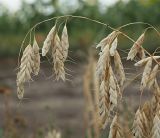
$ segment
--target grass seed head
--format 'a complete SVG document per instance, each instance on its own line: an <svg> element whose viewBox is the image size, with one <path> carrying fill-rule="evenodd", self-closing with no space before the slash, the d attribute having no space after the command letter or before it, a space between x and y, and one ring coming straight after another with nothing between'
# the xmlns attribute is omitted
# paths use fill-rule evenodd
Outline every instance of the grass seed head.
<svg viewBox="0 0 160 138"><path fill-rule="evenodd" d="M123 66L120 55L119 54L117 50L116 49L114 57L115 71L118 78L117 79L121 87L122 85L123 87L123 85L125 81L125 74Z"/></svg>
<svg viewBox="0 0 160 138"><path fill-rule="evenodd" d="M53 42L54 44L52 48L52 54L54 66L54 70L56 77L57 81L58 80L61 78L64 82L65 80L65 75L64 64L63 59L64 61L63 53L63 49L61 44L60 39L57 33L55 36L54 42Z"/></svg>
<svg viewBox="0 0 160 138"><path fill-rule="evenodd" d="M111 45L110 52L110 56L114 56L115 55L118 43L118 38L115 38L115 39Z"/></svg>
<svg viewBox="0 0 160 138"><path fill-rule="evenodd" d="M140 90L143 91L143 90L147 85L151 71L152 65L152 59L149 59L146 64L142 75L141 83Z"/></svg>
<svg viewBox="0 0 160 138"><path fill-rule="evenodd" d="M40 68L40 60L39 47L37 43L36 39L34 39L33 48L34 57L33 62L34 62L33 73L36 75L38 75Z"/></svg>
<svg viewBox="0 0 160 138"><path fill-rule="evenodd" d="M138 53L139 53L139 54L141 57L142 58L146 57L145 56L143 48L141 47L143 43L145 35L144 32L137 40L133 45L130 50L128 54L127 60L133 60Z"/></svg>
<svg viewBox="0 0 160 138"><path fill-rule="evenodd" d="M110 126L110 128L109 137L107 138L124 138L124 135L122 127L120 126L118 121L118 117L116 114L115 117L114 117Z"/></svg>
<svg viewBox="0 0 160 138"><path fill-rule="evenodd" d="M64 61L67 59L68 55L69 42L68 38L68 34L66 25L65 25L62 32L61 40L61 44L63 49L63 53Z"/></svg>
<svg viewBox="0 0 160 138"><path fill-rule="evenodd" d="M52 41L54 41L54 39L56 31L56 26L55 24L48 34L44 42L42 49L42 56L45 56L48 52L52 44Z"/></svg>

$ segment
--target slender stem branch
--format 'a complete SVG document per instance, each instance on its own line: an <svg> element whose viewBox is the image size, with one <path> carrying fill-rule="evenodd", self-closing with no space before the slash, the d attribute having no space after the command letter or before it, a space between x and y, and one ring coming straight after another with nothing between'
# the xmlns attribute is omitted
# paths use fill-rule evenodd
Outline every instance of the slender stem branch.
<svg viewBox="0 0 160 138"><path fill-rule="evenodd" d="M104 23L100 21L92 19L87 17L81 16L67 15L63 15L65 16L59 16L50 18L42 21L36 24L29 30L24 38L24 40L22 42L19 54L18 60L18 64L19 66L19 62L20 54L21 52L25 41L29 33L31 33L34 28L34 31L36 27L41 24L55 19L57 20L61 18L67 18L65 19L72 18L76 18L88 20L95 23L102 25L111 29L111 30L115 30L120 31L122 35L123 35L127 38L134 43L136 43L134 40L127 35L121 31L119 30L130 25L138 24L142 24L150 26L150 28L152 28L156 31L159 36L160 36L160 34L158 30L150 24L149 23L139 22L135 22L123 25L124 26L120 26L118 29L112 28L114 27L109 26L109 24ZM142 47L147 54L152 57L152 55L146 50ZM153 58L158 65L160 65L157 61L157 60Z"/></svg>

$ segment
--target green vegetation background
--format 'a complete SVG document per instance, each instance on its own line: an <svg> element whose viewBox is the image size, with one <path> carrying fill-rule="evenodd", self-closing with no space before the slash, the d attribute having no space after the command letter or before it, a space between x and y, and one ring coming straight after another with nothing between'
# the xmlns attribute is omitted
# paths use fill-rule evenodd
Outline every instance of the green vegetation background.
<svg viewBox="0 0 160 138"><path fill-rule="evenodd" d="M149 23L158 28L160 27L160 0L131 0L127 2L119 1L105 10L102 10L102 8L97 1L92 5L82 0L78 0L78 7L70 7L67 3L63 5L59 5L58 0L53 0L46 2L43 0L36 0L33 4L29 4L23 1L20 9L15 13L10 12L4 7L0 4L0 57L10 57L17 56L19 51L20 45L28 29L36 23L48 18L61 15L68 14L86 16L90 18L99 20L115 28L127 23L140 21ZM96 43L112 30L107 29L102 26L83 20L75 19L71 21L70 20L68 26L71 45L71 50L77 52L78 49L84 51L86 51L88 47L96 45ZM147 34L144 45L145 48L152 50L159 46L160 42L160 38L158 36L154 31L150 30ZM54 22L50 22L46 23L39 26L36 31L36 36L41 47L45 36L49 30L54 24ZM136 39L143 31L147 26L143 25L133 25L122 30L134 39ZM124 49L131 47L132 43L120 36L119 48ZM45 10L45 9L54 9L47 12Z"/></svg>

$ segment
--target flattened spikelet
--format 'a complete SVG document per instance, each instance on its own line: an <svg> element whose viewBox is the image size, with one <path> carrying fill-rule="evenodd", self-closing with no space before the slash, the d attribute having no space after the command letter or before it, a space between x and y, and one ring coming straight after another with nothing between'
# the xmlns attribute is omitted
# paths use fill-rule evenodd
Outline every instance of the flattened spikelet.
<svg viewBox="0 0 160 138"><path fill-rule="evenodd" d="M152 133L152 137L150 138L160 138L160 118L158 114L156 114L153 121Z"/></svg>
<svg viewBox="0 0 160 138"><path fill-rule="evenodd" d="M68 38L68 34L66 24L63 29L61 39L61 43L63 51L63 55L64 59L63 61L65 61L67 59L68 53L69 43Z"/></svg>
<svg viewBox="0 0 160 138"><path fill-rule="evenodd" d="M152 59L149 59L146 64L143 72L142 77L141 83L140 90L143 90L146 86L148 82L151 71L152 65Z"/></svg>
<svg viewBox="0 0 160 138"><path fill-rule="evenodd" d="M119 54L117 50L116 49L114 57L115 71L118 78L118 83L119 81L120 86L123 86L125 79L125 74L123 66L120 55Z"/></svg>
<svg viewBox="0 0 160 138"><path fill-rule="evenodd" d="M109 98L111 107L110 110L111 110L115 107L117 106L118 98L118 93L117 86L115 80L115 78L111 67L110 65L109 72L109 78L110 76L109 81L109 93L110 97Z"/></svg>
<svg viewBox="0 0 160 138"><path fill-rule="evenodd" d="M109 99L108 88L109 90L108 85L108 81L102 81L100 87L99 102L99 106L100 110L99 108L100 113L100 117L103 130L105 128L109 117L108 118L109 114L109 105L110 107L109 103Z"/></svg>
<svg viewBox="0 0 160 138"><path fill-rule="evenodd" d="M40 60L39 47L35 38L34 37L33 50L34 56L33 63L34 61L33 73L36 75L38 75L40 68Z"/></svg>
<svg viewBox="0 0 160 138"><path fill-rule="evenodd" d="M153 86L153 90L156 100L157 103L160 102L160 88L158 83L156 79L155 80Z"/></svg>
<svg viewBox="0 0 160 138"><path fill-rule="evenodd" d="M109 63L110 65L109 61L110 63L109 52L109 45L107 45L103 50L100 55L97 65L96 70L96 74L99 78L100 76L100 79L103 79L105 76L106 68L109 68Z"/></svg>
<svg viewBox="0 0 160 138"><path fill-rule="evenodd" d="M110 56L114 56L117 50L115 49L117 49L118 39L116 37L115 39L111 45L110 52Z"/></svg>
<svg viewBox="0 0 160 138"><path fill-rule="evenodd" d="M139 53L139 54L141 57L142 58L146 57L145 56L144 51L141 46L142 46L144 39L145 34L143 33L137 40L134 44L130 50L128 54L127 60L133 60L138 53Z"/></svg>
<svg viewBox="0 0 160 138"><path fill-rule="evenodd" d="M135 118L133 124L133 130L132 131L135 138L142 138L146 136L146 129L144 128L147 128L148 124L147 119L144 113L145 112L143 112L139 109L138 109L135 115Z"/></svg>
<svg viewBox="0 0 160 138"><path fill-rule="evenodd" d="M110 46L118 35L119 35L120 32L118 31L113 31L113 32L99 42L99 44L95 47L97 48L101 47L101 50L103 50L105 46L109 45Z"/></svg>
<svg viewBox="0 0 160 138"><path fill-rule="evenodd" d="M124 134L121 127L118 122L118 118L117 115L116 115L113 120L110 126L110 128L109 137L107 138L124 138Z"/></svg>
<svg viewBox="0 0 160 138"><path fill-rule="evenodd" d="M141 60L134 64L134 66L142 66L146 64L146 62L152 58L152 59L156 59L155 60L160 58L160 56L151 56L153 57L148 57Z"/></svg>
<svg viewBox="0 0 160 138"><path fill-rule="evenodd" d="M148 84L147 83L148 88L151 88L153 85L155 81L158 70L159 65L158 64L156 65L155 66L151 72L149 77Z"/></svg>
<svg viewBox="0 0 160 138"><path fill-rule="evenodd" d="M24 95L24 85L22 84L18 84L17 89L17 95L19 99L22 99Z"/></svg>
<svg viewBox="0 0 160 138"><path fill-rule="evenodd" d="M45 56L48 52L52 44L52 41L54 41L54 39L56 31L56 25L54 26L53 27L48 34L44 42L42 49L42 56Z"/></svg>
<svg viewBox="0 0 160 138"><path fill-rule="evenodd" d="M59 80L61 78L64 82L65 80L65 73L63 59L64 61L63 55L63 51L62 47L58 34L56 34L55 37L53 44L54 42L54 44L52 48L52 54L54 66L54 71L56 76L56 80Z"/></svg>
<svg viewBox="0 0 160 138"><path fill-rule="evenodd" d="M24 88L23 89L23 84L31 79L31 74L33 71L34 63L33 61L34 57L33 50L31 46L32 45L28 45L25 49L22 56L21 60L20 69L17 75L17 90L18 98L21 99L23 98Z"/></svg>

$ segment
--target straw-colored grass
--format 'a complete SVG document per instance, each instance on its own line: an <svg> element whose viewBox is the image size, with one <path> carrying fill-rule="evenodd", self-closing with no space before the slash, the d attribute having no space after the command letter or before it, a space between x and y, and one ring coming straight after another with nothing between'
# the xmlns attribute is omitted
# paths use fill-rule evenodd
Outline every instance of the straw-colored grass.
<svg viewBox="0 0 160 138"><path fill-rule="evenodd" d="M65 24L61 34L61 40L59 37L59 31L62 24L58 25L57 20L61 18L69 19L70 17L84 19L104 26L109 28L113 30L110 34L105 37L97 44L96 48L100 48L99 56L98 60L91 60L84 76L84 85L85 109L86 112L85 117L87 126L86 130L89 138L92 136L92 128L96 138L101 137L100 132L101 129L105 129L110 124L109 138L159 138L160 136L160 90L159 85L157 79L159 64L158 60L160 56L155 55L155 53L151 54L141 46L143 45L145 36L147 32L147 27L144 31L136 41L135 41L123 32L121 30L122 28L131 25L129 24L122 26L117 29L113 28L106 24L99 21L93 20L86 17L76 16L69 16L54 17L48 20L43 21L37 24L31 29L27 35L32 32L35 27L42 23L55 19L57 19L56 24L52 27L44 41L44 44L42 48L42 56L46 56L51 50L51 56L53 60L54 71L56 80L62 79L64 81L66 80L65 71L65 62L68 56L69 43L68 34L66 23ZM125 129L120 125L119 120L119 112L120 104L124 101L123 92L125 88L126 77L126 73L123 66L122 59L119 53L118 44L118 36L123 35L133 43L133 45L128 53L128 56L126 60L135 60L136 62L134 65L138 68L142 68L143 72L138 75L137 77L141 78L140 87L140 97L142 96L144 89L150 90L152 95L152 100L148 100L144 105L141 105L141 97L139 101L134 101L140 103L135 115L132 127L126 135ZM23 99L24 89L24 84L31 80L33 74L38 75L40 68L40 61L39 46L34 38L33 47L29 44L25 49L21 58L21 60L18 74L17 75L17 91L19 99ZM54 138L60 137L60 135L56 136L55 131L53 131L55 134L49 133L47 138L56 137ZM149 27L154 29L159 36L160 34L152 25L147 24ZM91 93L91 88L95 88L95 94ZM146 24L140 22L138 24ZM152 64L154 66L152 69Z"/></svg>

